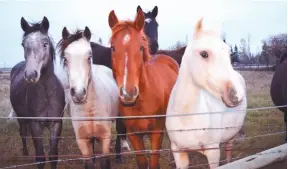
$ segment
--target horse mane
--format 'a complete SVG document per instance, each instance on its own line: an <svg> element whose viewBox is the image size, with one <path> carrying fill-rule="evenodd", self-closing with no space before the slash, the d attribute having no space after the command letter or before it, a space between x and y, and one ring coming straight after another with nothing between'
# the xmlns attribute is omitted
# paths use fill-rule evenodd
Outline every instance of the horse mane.
<svg viewBox="0 0 288 169"><path fill-rule="evenodd" d="M52 58L53 62L55 59L55 53L54 44L52 43L53 39L48 33L49 32L46 32L42 29L41 24L41 22L33 22L35 23L30 23L30 28L24 32L24 33L22 38L25 39L25 38L28 34L33 33L38 31L42 33L43 34L47 34L49 41L50 50L50 54Z"/></svg>
<svg viewBox="0 0 288 169"><path fill-rule="evenodd" d="M70 34L70 35L67 39L63 39L63 38L57 43L57 47L55 48L57 48L59 53L60 53L60 58L62 62L64 58L64 52L67 47L72 43L75 41L76 41L84 37L82 36L83 30L80 30L78 29L73 32L75 33Z"/></svg>
<svg viewBox="0 0 288 169"><path fill-rule="evenodd" d="M114 38L120 31L127 30L131 32L132 32L131 29L135 31L140 33L142 37L143 42L144 52L143 50L144 60L145 62L150 60L153 57L150 55L149 48L149 40L147 36L145 34L143 30L143 29L139 32L136 28L136 27L133 21L119 21L114 27L113 25L112 31L112 35L110 39L110 43L113 37Z"/></svg>

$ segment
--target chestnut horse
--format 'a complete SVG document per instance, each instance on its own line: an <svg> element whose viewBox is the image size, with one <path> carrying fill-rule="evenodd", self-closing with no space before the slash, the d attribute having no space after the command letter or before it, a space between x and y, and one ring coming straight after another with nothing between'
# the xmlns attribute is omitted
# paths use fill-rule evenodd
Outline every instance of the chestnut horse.
<svg viewBox="0 0 288 169"><path fill-rule="evenodd" d="M109 13L109 25L112 30L112 35L110 40L112 53L112 67L113 75L117 83L120 101L120 116L127 116L166 115L166 110L170 94L177 78L179 66L175 60L165 55L159 55L152 58L149 51L148 41L143 31L145 21L145 17L142 10L138 10L137 16L134 21L121 21L119 22L113 10ZM152 118L146 119L142 118L138 119L125 119L124 122L128 133L133 132L162 131L165 126L165 117L161 118ZM149 166L150 169L159 169L159 153L154 153L161 148L163 133L159 132L155 132L150 135L151 147L153 153L151 156ZM147 169L148 165L146 158L138 151L145 149L143 138L144 134L129 135L129 139L133 147L137 151L137 160L139 169Z"/></svg>

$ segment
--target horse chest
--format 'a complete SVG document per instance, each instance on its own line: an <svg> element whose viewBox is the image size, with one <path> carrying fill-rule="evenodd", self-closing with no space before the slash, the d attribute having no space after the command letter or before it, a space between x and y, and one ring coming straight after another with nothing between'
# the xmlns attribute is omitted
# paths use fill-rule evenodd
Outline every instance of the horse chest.
<svg viewBox="0 0 288 169"><path fill-rule="evenodd" d="M49 106L49 101L48 92L45 86L41 84L36 84L38 85L30 85L27 89L26 98L27 98L26 102L27 102L28 109L33 111L36 112L45 112Z"/></svg>

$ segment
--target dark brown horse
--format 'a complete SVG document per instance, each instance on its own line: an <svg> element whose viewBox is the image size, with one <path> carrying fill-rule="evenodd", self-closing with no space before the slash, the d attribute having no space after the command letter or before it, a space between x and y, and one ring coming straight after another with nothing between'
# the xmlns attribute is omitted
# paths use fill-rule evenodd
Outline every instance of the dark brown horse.
<svg viewBox="0 0 288 169"><path fill-rule="evenodd" d="M35 23L30 26L22 16L21 21L21 27L24 32L22 44L24 52L25 61L20 62L12 68L10 77L11 81L10 88L10 101L15 112L18 117L38 117L44 119L38 120L20 119L18 120L20 127L19 131L22 138L23 148L23 155L28 155L28 151L26 143L26 137L31 133L36 153L36 162L42 162L46 161L43 146L43 131L46 126L50 131L50 145L49 160L55 160L51 164L51 169L56 169L57 165L58 146L59 136L61 135L62 125L62 120L46 120L45 117L62 117L65 104L65 98L63 86L54 73L53 63L55 50L48 34L49 24L48 18L44 17L41 23ZM43 169L46 163L41 163L37 165L38 169Z"/></svg>
<svg viewBox="0 0 288 169"><path fill-rule="evenodd" d="M143 31L145 21L145 17L141 9L138 11L135 21L119 21L113 10L109 15L109 25L112 30L111 44L112 56L112 65L113 75L116 80L118 87L118 92L121 104L120 105L120 115L125 116L165 115L170 94L176 80L178 73L179 67L176 61L165 55L157 55L152 60L149 50L148 41ZM159 169L159 154L157 150L161 149L163 137L163 133L157 131L163 130L165 126L165 118L152 118L146 119L142 118L140 119L130 119L124 120L124 123L128 132L144 132L152 131L153 133L149 135L150 137L152 153L150 158L149 167L151 169ZM129 135L129 139L133 147L136 151L145 150L143 134L136 135ZM141 153L137 153L138 169L148 169L148 163L145 157Z"/></svg>
<svg viewBox="0 0 288 169"><path fill-rule="evenodd" d="M280 58L280 62L278 66L277 65L276 70L273 76L270 88L270 92L271 98L273 102L276 106L280 106L287 105L287 50L285 50L285 51L281 57ZM284 114L284 119L285 125L286 127L287 121L287 107L280 107L279 110L281 110Z"/></svg>

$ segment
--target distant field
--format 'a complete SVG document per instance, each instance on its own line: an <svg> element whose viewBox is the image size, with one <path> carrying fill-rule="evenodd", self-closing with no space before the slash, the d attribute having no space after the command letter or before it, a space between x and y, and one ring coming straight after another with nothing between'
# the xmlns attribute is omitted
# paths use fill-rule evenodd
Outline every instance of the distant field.
<svg viewBox="0 0 288 169"><path fill-rule="evenodd" d="M31 157L18 157L22 155L22 145L18 130L18 123L14 120L10 121L2 120L0 122L0 168L2 167L27 163L33 163L34 159ZM285 130L283 115L284 114L277 109L273 109L269 110L248 112L246 117L244 129L247 137L266 134L273 133ZM245 78L247 87L248 105L249 108L263 107L268 106L273 106L270 96L269 91L272 76L274 72L258 71L242 71L241 73ZM279 145L284 143L285 135L273 135L275 136L270 136L246 140L237 142L234 146L235 149L240 149L243 151L233 151L233 157L241 158ZM63 138L60 142L59 149L59 155L74 155L74 157L60 157L63 158L75 158L75 155L80 155L80 151L79 151L74 138L68 138L75 135L70 121L64 121L64 127L62 133ZM0 116L7 116L9 113L11 108L9 98L9 85L10 83L8 75L0 75ZM113 156L112 158L112 169L133 169L137 168L136 161L134 156L126 156L124 164L116 164ZM160 162L161 168L166 169L175 168L172 163L173 159L171 154L167 152L162 152ZM72 161L68 162L59 162L58 169L74 169L83 168L83 164L82 161ZM197 153L192 152L190 155L190 164L197 165L207 163L207 161L205 157ZM265 169L285 169L288 161L286 161L265 167ZM34 149L32 139L28 139L29 153L30 155L34 155ZM166 135L163 144L163 148L170 148L170 143L168 138ZM45 141L45 149L48 150L49 146L48 138ZM20 167L24 169L33 169L37 167L36 166ZM112 141L111 151L114 152L114 147L115 141ZM204 169L208 167L206 166L193 167L199 169ZM224 152L222 152L221 159L224 159ZM46 165L45 169L47 169L51 166ZM116 140L114 136L112 140ZM147 147L150 147L147 142Z"/></svg>

